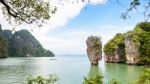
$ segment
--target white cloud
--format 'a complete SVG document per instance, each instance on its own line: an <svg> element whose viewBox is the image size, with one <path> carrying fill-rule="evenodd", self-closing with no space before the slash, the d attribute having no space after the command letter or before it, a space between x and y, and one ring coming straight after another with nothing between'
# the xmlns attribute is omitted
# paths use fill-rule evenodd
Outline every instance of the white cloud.
<svg viewBox="0 0 150 84"><path fill-rule="evenodd" d="M62 32L58 32L55 34L53 33L46 36L43 37L45 38L42 38L41 43L43 43L45 48L49 49L53 51L55 52L53 53L60 54L86 54L86 44L85 42L88 36L94 35L95 36L100 36L103 43L104 44L109 40L117 33L123 33L133 28L132 26L125 26L111 25L107 24L109 25L102 26L98 26L94 28L88 28L86 29L88 30L83 30L81 29L83 28L78 28L81 30L74 30L75 28L70 29L68 28ZM92 29L90 30L89 31L88 29Z"/></svg>
<svg viewBox="0 0 150 84"><path fill-rule="evenodd" d="M80 0L78 3L70 4L72 1L76 1L74 0L61 0L61 3L59 2L60 0L51 0L53 4L51 5L55 5L57 6L57 10L56 14L54 14L48 23L50 24L46 25L45 25L44 29L35 31L35 29L32 33L33 35L37 37L38 40L42 43L44 47L53 51L55 52L53 53L60 53L64 54L67 53L71 53L73 52L78 54L82 52L85 53L85 50L87 50L82 48L85 47L85 43L84 43L86 38L85 35L87 36L89 33L84 31L80 31L74 32L76 31L70 31L70 33L59 34L61 35L61 37L57 37L49 36L47 34L50 29L58 28L58 27L66 25L70 20L74 18L78 15L79 15L81 11L87 4L88 3L82 3ZM91 3L94 4L100 4L104 3L105 0L92 0ZM81 39L77 38L79 37L83 37ZM69 38L64 38L67 36ZM69 2L66 2L67 1ZM50 27L47 27L48 26ZM82 36L83 35L85 36Z"/></svg>
<svg viewBox="0 0 150 84"><path fill-rule="evenodd" d="M47 35L48 32L52 30L61 26L62 26L66 25L69 21L79 15L81 11L88 3L83 3L79 0L79 2L78 3L70 4L70 2L68 1L73 1L75 0L61 0L62 1L61 3L59 2L60 0L51 0L52 1L52 5L56 5L57 7L57 12L52 17L48 22L47 20L47 24L44 25L43 28L39 29L31 28L30 25L23 24L23 25L16 27L18 31L18 29L28 29L29 31L34 30L31 33L39 40L46 49L50 49L51 50L55 52L53 53L60 54L71 53L73 52L79 54L82 52L83 53L85 53L86 49L86 46L85 41L87 37L87 36L94 35L98 35L104 37L104 41L108 40L113 35L109 32L108 35L103 35L108 33L105 33L100 31L102 30L98 31L92 31L94 32L88 31L81 31L83 30L76 31L70 30L71 33L60 33L60 36L53 36ZM0 18L1 18L0 22L3 26L3 29L9 29L13 26L10 26L8 23L3 17L2 11L0 9ZM104 2L108 0L91 0L90 4L101 4L106 3ZM106 30L108 29L104 29L104 31ZM105 26L104 28L106 28ZM67 1L69 2L66 2Z"/></svg>

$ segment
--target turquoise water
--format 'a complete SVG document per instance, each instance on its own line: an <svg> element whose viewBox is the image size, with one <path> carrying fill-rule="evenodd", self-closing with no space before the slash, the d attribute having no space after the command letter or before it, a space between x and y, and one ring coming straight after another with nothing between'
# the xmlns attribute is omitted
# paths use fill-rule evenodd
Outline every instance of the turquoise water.
<svg viewBox="0 0 150 84"><path fill-rule="evenodd" d="M59 78L60 80L56 83L61 84L82 84L84 77L85 77L89 78L95 74L102 74L104 77L104 84L107 84L108 81L113 78L119 80L124 84L127 84L127 82L132 81L136 79L137 75L142 69L142 67L140 66L131 66L123 64L120 64L104 63L102 60L99 64L99 66L91 66L87 57L85 56L62 56L58 57L56 56L55 58L45 57L26 58L14 58L0 59L0 84L23 84L27 77L29 77L29 75L37 76L38 75L47 76L50 74L56 74ZM57 59L55 60L49 60L51 59Z"/></svg>

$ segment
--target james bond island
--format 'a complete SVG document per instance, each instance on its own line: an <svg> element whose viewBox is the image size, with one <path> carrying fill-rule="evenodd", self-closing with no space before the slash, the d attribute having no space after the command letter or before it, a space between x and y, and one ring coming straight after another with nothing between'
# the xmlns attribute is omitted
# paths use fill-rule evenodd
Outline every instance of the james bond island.
<svg viewBox="0 0 150 84"><path fill-rule="evenodd" d="M150 0L0 0L0 84L150 84Z"/></svg>

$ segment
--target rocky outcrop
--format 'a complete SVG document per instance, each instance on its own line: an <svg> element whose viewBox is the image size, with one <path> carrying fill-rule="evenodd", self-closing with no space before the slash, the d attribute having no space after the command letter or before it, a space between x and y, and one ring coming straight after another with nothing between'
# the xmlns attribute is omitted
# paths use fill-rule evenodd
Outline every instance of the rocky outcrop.
<svg viewBox="0 0 150 84"><path fill-rule="evenodd" d="M2 30L1 25L0 26L0 58L6 58L8 55L8 49L7 46L8 48L8 43L6 38Z"/></svg>
<svg viewBox="0 0 150 84"><path fill-rule="evenodd" d="M117 33L109 42L104 45L104 50L105 56L104 56L105 58L105 62L114 63L120 63L124 62L125 64L125 47L123 34L119 33Z"/></svg>
<svg viewBox="0 0 150 84"><path fill-rule="evenodd" d="M125 61L125 57L123 51L124 53L124 48L117 46L116 45L114 53L112 55L108 55L110 54L104 56L105 58L104 57L105 61L105 62L110 63L124 63Z"/></svg>
<svg viewBox="0 0 150 84"><path fill-rule="evenodd" d="M127 38L125 39L125 43L126 57L126 63L129 64L138 64L139 60L139 47L130 39L132 38Z"/></svg>
<svg viewBox="0 0 150 84"><path fill-rule="evenodd" d="M87 53L90 61L92 65L97 65L100 59L101 61L102 57L102 45L99 37L94 36L90 36L90 38L89 36L86 42L87 46Z"/></svg>
<svg viewBox="0 0 150 84"><path fill-rule="evenodd" d="M10 51L11 55L11 56L24 57L28 57L32 56L34 57L38 57L45 56L43 57L48 56L54 56L54 55L51 51L45 50L42 46L34 37L35 36L30 35L32 34L26 30L21 30L16 32L13 34L13 35L11 39L11 44L10 42L11 50L13 51Z"/></svg>
<svg viewBox="0 0 150 84"><path fill-rule="evenodd" d="M9 40L12 38L12 34L13 35L11 30L3 30L3 32L6 38Z"/></svg>
<svg viewBox="0 0 150 84"><path fill-rule="evenodd" d="M40 43L34 38L29 31L25 30L16 31L13 35L11 30L2 30L0 25L0 58L4 58L9 56L12 57L30 57L28 56L37 57L41 57L54 56L54 55L51 51L44 49Z"/></svg>
<svg viewBox="0 0 150 84"><path fill-rule="evenodd" d="M149 66L150 64L150 22L142 22L138 24L137 24L133 30L131 31L129 31L123 34L119 33L114 36L116 37L114 37L109 41L108 42L104 47L105 59L106 62L123 62L129 64L144 65Z"/></svg>

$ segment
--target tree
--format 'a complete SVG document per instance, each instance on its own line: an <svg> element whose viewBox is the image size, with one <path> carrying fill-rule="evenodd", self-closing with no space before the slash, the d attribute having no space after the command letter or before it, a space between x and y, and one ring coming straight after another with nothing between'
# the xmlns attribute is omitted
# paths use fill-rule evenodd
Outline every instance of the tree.
<svg viewBox="0 0 150 84"><path fill-rule="evenodd" d="M141 13L143 14L146 21L148 21L150 18L150 0L127 0L128 2L128 7L126 11L122 13L121 14L121 18L126 19L130 18L130 11L131 13L134 9L135 11L136 9L137 13ZM118 4L123 6L125 2L124 0L116 0L116 1ZM79 1L86 2L90 2L93 0L77 0L77 3ZM140 8L137 7L141 6L143 10L140 11L142 12L139 12ZM103 1L101 0L100 0L98 1ZM109 0L107 1L112 1L110 0ZM106 0L102 0L104 1Z"/></svg>
<svg viewBox="0 0 150 84"><path fill-rule="evenodd" d="M145 68L139 75L137 79L130 84L150 84L150 68Z"/></svg>
<svg viewBox="0 0 150 84"><path fill-rule="evenodd" d="M104 46L104 50L105 54L109 56L114 55L116 47L117 45L122 51L122 55L120 55L124 57L125 53L124 47L125 49L124 40L125 40L123 34L119 33L118 33L112 38L114 39L112 39L105 44Z"/></svg>
<svg viewBox="0 0 150 84"><path fill-rule="evenodd" d="M20 24L25 23L23 22L30 24L35 24L39 26L42 26L42 23L46 20L50 19L53 13L54 14L57 10L58 9L54 6L52 6L49 0L0 0L0 4L2 7L3 13L7 18L7 19L10 23L14 22ZM122 16L120 16L124 19L126 19L130 17L130 15L129 13L133 10L137 10L138 12L138 6L143 6L144 8L143 13L146 20L149 20L150 16L150 0L131 0L128 2L129 7L126 12L122 13ZM71 2L71 4L82 2L85 3L89 3L93 0L65 0L66 1L63 3L67 2ZM126 3L122 0L116 0L117 3ZM60 0L60 2L63 1L64 1L64 0ZM101 1L103 0L99 0Z"/></svg>
<svg viewBox="0 0 150 84"><path fill-rule="evenodd" d="M56 7L51 6L49 0L46 1L42 0L0 0L0 2L2 5L3 14L6 16L7 16L7 20L11 23L12 23L12 21L19 24L25 23L24 22L29 24L33 24L33 23L39 26L42 26L41 22L42 23L46 20L50 19L52 14L54 14L56 10Z"/></svg>
<svg viewBox="0 0 150 84"><path fill-rule="evenodd" d="M138 11L136 12L139 13L139 8L138 7L140 6L144 8L143 12L142 10L142 14L143 14L146 21L150 19L150 0L144 0L146 1L142 0L131 0L129 4L129 7L126 12L122 13L122 16L120 16L124 19L130 18L130 17L129 13L133 11L134 10ZM120 0L116 0L118 1Z"/></svg>
<svg viewBox="0 0 150 84"><path fill-rule="evenodd" d="M54 74L50 74L48 78L43 77L41 76L33 77L31 76L27 78L27 83L24 84L54 84L60 79Z"/></svg>
<svg viewBox="0 0 150 84"><path fill-rule="evenodd" d="M98 75L92 78L88 79L85 77L84 78L83 84L103 84L103 79L102 81L103 77L104 76Z"/></svg>

